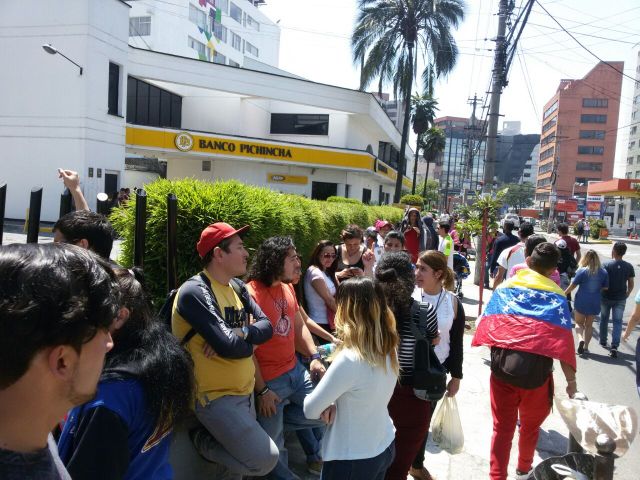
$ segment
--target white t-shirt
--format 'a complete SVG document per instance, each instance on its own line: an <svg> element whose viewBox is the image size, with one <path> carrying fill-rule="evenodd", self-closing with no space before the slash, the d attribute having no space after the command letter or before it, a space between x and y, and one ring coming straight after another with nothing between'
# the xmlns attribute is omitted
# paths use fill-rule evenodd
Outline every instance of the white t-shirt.
<svg viewBox="0 0 640 480"><path fill-rule="evenodd" d="M450 352L450 331L452 327L454 319L453 294L444 290L441 297L440 294L432 295L423 292L422 289L416 287L412 295L415 300L431 304L436 310L440 340L439 344L434 347L434 351L442 364L448 357Z"/></svg>
<svg viewBox="0 0 640 480"><path fill-rule="evenodd" d="M336 403L336 416L334 422L327 426L322 442L322 457L324 461L341 460L354 460L371 458L381 454L395 439L395 429L387 408L397 382L397 376L391 368L391 359L387 357L387 368L373 367L365 361L359 358L355 352L345 348L336 355L331 366L313 392L304 399L304 415L310 419L318 419L323 411L332 404Z"/></svg>
<svg viewBox="0 0 640 480"><path fill-rule="evenodd" d="M510 271L513 266L520 264L525 262L525 246L523 242L521 242L516 245L512 247L507 248L502 251L499 257L497 262L499 266L503 267L506 271L505 275L505 279L510 278Z"/></svg>
<svg viewBox="0 0 640 480"><path fill-rule="evenodd" d="M307 312L310 318L319 324L328 324L327 307L324 301L315 289L311 282L317 279L322 279L325 283L331 295L335 297L336 289L335 285L331 280L328 275L317 267L312 265L308 269L304 278L304 290L307 307Z"/></svg>

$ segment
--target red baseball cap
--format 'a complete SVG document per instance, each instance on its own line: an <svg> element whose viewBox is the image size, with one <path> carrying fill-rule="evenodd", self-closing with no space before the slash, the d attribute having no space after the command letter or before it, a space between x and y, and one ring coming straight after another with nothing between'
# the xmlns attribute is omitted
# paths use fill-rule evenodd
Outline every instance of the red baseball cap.
<svg viewBox="0 0 640 480"><path fill-rule="evenodd" d="M231 237L237 234L241 234L249 229L249 224L237 230L228 224L223 222L219 222L210 225L203 230L196 247L200 257L204 258L206 254L214 248L223 240Z"/></svg>

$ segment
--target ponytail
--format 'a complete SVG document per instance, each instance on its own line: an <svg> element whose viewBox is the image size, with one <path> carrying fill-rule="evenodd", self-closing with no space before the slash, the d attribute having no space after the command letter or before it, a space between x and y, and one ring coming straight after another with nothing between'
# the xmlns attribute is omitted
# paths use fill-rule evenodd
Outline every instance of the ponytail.
<svg viewBox="0 0 640 480"><path fill-rule="evenodd" d="M453 271L448 267L446 267L446 268L443 272L442 281L444 289L451 291L454 291L455 287L455 275Z"/></svg>

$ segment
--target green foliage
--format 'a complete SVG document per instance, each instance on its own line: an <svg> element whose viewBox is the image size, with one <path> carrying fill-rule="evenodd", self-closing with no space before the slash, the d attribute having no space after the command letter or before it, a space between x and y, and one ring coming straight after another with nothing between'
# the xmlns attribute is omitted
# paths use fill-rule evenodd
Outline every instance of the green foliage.
<svg viewBox="0 0 640 480"><path fill-rule="evenodd" d="M486 209L488 213L488 229L498 228L498 213L504 202L504 197L507 193L506 189L498 192L494 198L488 194L484 196L477 194L471 205L462 205L459 210L460 216L464 220L457 223L457 230L471 236L477 236L482 234L482 225L483 213Z"/></svg>
<svg viewBox="0 0 640 480"><path fill-rule="evenodd" d="M349 198L338 196L331 196L326 199L327 202L329 202L348 203L353 204L362 205L362 203L360 200L353 198Z"/></svg>
<svg viewBox="0 0 640 480"><path fill-rule="evenodd" d="M432 206L436 206L440 197L439 188L440 190L439 182L435 180L427 180L422 182L418 186L417 191L421 191L422 193L421 197L424 199L425 204Z"/></svg>
<svg viewBox="0 0 640 480"><path fill-rule="evenodd" d="M504 197L504 203L515 208L516 212L518 212L523 208L530 207L533 203L535 192L535 187L530 183L519 184L511 183L503 186L508 190Z"/></svg>
<svg viewBox="0 0 640 480"><path fill-rule="evenodd" d="M599 239L600 237L600 229L608 229L607 224L604 220L596 219L598 220L593 220L589 222L590 224L590 234L591 238L595 239Z"/></svg>
<svg viewBox="0 0 640 480"><path fill-rule="evenodd" d="M416 206L421 208L422 209L424 204L424 200L422 196L421 195L413 194L409 194L402 196L400 199L400 203L407 205Z"/></svg>
<svg viewBox="0 0 640 480"><path fill-rule="evenodd" d="M178 262L178 281L182 282L199 270L199 259L195 247L201 232L207 225L220 221L226 222L236 227L251 225L251 229L244 239L247 248L251 253L268 237L278 235L288 235L293 238L300 254L305 261L318 241L327 238L337 242L341 231L347 224L354 223L365 227L373 224L376 219L385 219L395 223L402 219L403 210L395 207L371 207L351 202L326 202L307 199L296 195L281 194L266 188L249 186L236 181L228 181L212 183L189 179L171 181L162 179L146 185L147 201L147 215L144 269L147 283L154 299L162 301L166 294L166 260L167 256L166 239L166 201L168 194L173 193L178 198L177 240ZM132 266L135 211L135 195L127 204L114 209L110 219L119 235L124 238L119 264Z"/></svg>

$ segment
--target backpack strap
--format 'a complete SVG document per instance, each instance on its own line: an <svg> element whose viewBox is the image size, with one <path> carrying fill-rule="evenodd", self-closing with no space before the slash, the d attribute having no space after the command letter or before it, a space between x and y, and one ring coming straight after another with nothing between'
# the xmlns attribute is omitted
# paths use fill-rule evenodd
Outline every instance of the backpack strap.
<svg viewBox="0 0 640 480"><path fill-rule="evenodd" d="M523 245L519 243L519 244L512 247L507 255L507 262L515 252L522 248L524 248L524 245Z"/></svg>

